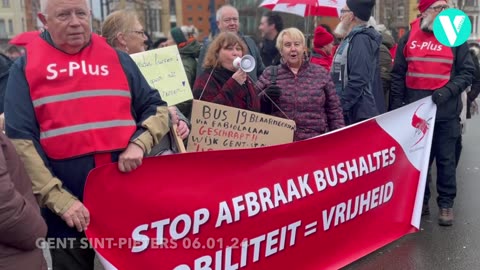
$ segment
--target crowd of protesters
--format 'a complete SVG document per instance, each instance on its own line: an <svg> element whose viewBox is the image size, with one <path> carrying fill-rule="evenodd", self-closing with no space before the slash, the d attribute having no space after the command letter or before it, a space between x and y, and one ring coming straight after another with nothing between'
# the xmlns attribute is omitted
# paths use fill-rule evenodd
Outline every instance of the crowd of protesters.
<svg viewBox="0 0 480 270"><path fill-rule="evenodd" d="M198 33L194 26L180 26L172 28L167 38L153 43L148 37L136 14L125 10L115 11L106 18L100 36L91 32L91 14L88 0L44 0L39 16L45 30L23 48L10 46L0 60L0 123L6 135L0 134L0 164L3 172L0 176L0 251L0 265L2 269L47 269L41 253L34 241L41 237L72 237L78 240L72 247L50 249L54 269L93 269L94 251L77 246L90 222L89 210L82 204L85 181L90 170L105 163L118 162L118 170L127 173L141 166L144 156L178 152L169 138L169 129L174 125L183 140L190 133L191 101L168 107L156 90L151 88L129 55L164 46L177 46L195 99L206 101L294 120L296 124L294 141L303 140L363 121L431 95L437 110L430 164L436 159L439 216L438 223L446 227L453 224L453 205L456 194L456 170L461 150L461 95L466 91L465 108L467 119L478 109L475 100L480 91L479 46L466 44L453 48L442 46L427 52L409 44L426 41L439 44L433 35L433 22L438 13L449 7L445 0L420 0L418 6L420 16L411 23L411 29L396 43L388 29L377 25L371 16L376 0L348 0L340 12L340 22L332 32L327 25L316 26L312 44L307 44L305 33L296 28L286 27L277 13L267 12L261 19L258 29L262 38L259 44L240 31L239 12L234 6L226 5L218 8L216 17L219 33L202 44L197 41ZM250 54L256 63L252 70L240 69L233 64L234 60ZM430 190L427 184L422 215L429 215ZM86 65L83 73L72 69L72 64L80 64ZM86 110L87 103L96 105ZM62 73L61 68L71 69ZM43 220L37 202L42 209Z"/></svg>

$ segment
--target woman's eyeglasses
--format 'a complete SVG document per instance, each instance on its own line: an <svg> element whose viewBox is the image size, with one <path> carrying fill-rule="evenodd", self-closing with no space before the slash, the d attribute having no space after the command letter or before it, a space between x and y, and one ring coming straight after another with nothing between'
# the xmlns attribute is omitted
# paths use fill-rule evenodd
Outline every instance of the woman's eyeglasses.
<svg viewBox="0 0 480 270"><path fill-rule="evenodd" d="M135 30L131 30L130 32L135 33L142 36L146 36L144 32L144 31Z"/></svg>

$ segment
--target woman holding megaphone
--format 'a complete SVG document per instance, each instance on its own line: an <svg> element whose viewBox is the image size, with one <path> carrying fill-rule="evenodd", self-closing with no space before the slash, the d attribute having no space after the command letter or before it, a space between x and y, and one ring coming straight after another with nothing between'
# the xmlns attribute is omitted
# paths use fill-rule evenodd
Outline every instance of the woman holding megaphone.
<svg viewBox="0 0 480 270"><path fill-rule="evenodd" d="M223 32L216 37L214 41L210 44L203 64L204 70L195 81L193 88L193 94L195 99L206 101L223 105L254 111L260 111L260 102L254 87L252 80L248 77L247 72L251 71L255 66L255 59L244 55L247 51L247 47L243 41L235 34L230 32Z"/></svg>

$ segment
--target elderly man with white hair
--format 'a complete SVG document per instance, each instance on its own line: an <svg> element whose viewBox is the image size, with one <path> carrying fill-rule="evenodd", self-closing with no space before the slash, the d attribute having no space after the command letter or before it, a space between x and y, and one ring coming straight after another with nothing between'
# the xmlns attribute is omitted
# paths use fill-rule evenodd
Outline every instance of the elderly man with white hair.
<svg viewBox="0 0 480 270"><path fill-rule="evenodd" d="M436 159L437 175L437 204L439 208L438 223L442 226L452 226L454 218L453 211L454 200L456 196L456 157L457 141L461 135L460 114L462 109L461 94L472 82L474 71L474 66L466 43L456 47L448 47L440 43L433 34L433 22L440 12L450 7L445 0L420 0L418 6L421 16L411 23L411 29L399 42L392 72L391 109L395 109L405 104L411 103L425 97L431 96L432 100L437 106L437 110L431 151L430 164ZM429 210L430 189L427 183L425 194L422 215L429 215Z"/></svg>
<svg viewBox="0 0 480 270"><path fill-rule="evenodd" d="M91 32L91 11L86 0L47 0L42 2L42 13L38 15L46 30L26 46L26 55L18 59L11 67L5 98L6 134L12 141L23 162L32 182L33 191L42 207L45 207L44 217L48 226L48 237L58 241L49 241L54 270L84 270L93 269L95 252L86 245L84 232L90 224L90 213L83 203L83 193L87 176L93 168L116 161L119 171L127 173L139 167L146 153L169 131L167 106L157 91L151 88L130 56L114 49L101 37Z"/></svg>

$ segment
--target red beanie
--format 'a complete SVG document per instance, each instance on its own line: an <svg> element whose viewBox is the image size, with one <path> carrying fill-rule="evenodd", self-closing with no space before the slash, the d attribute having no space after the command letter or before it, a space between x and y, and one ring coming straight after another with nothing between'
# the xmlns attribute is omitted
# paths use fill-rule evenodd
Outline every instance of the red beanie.
<svg viewBox="0 0 480 270"><path fill-rule="evenodd" d="M431 5L440 0L420 0L418 6L418 10L422 13L426 11Z"/></svg>
<svg viewBox="0 0 480 270"><path fill-rule="evenodd" d="M314 47L316 48L320 48L324 46L329 44L329 43L333 42L334 38L333 37L326 29L321 26L319 26L315 29L314 34Z"/></svg>

